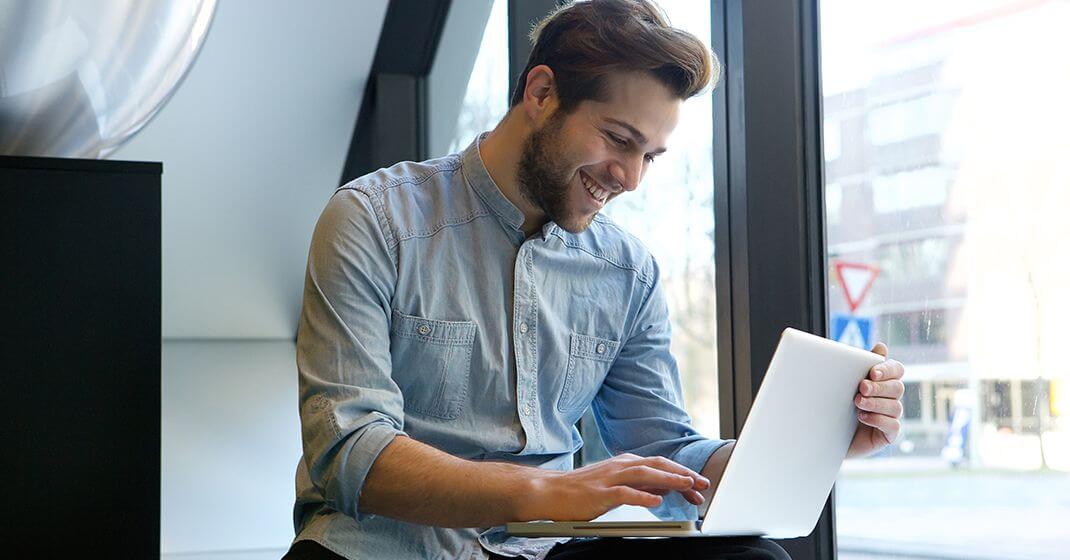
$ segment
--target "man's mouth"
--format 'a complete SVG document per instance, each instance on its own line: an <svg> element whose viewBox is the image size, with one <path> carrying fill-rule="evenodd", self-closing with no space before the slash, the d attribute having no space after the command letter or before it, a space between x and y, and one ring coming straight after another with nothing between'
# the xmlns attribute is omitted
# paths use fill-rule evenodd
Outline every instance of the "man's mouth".
<svg viewBox="0 0 1070 560"><path fill-rule="evenodd" d="M611 191L602 187L595 181L583 172L581 172L580 175L581 182L594 200L604 205L611 193Z"/></svg>

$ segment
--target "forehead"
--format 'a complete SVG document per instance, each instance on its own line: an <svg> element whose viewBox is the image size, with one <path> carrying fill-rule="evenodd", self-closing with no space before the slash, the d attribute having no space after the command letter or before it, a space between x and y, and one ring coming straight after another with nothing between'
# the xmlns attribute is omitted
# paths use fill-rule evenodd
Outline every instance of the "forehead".
<svg viewBox="0 0 1070 560"><path fill-rule="evenodd" d="M673 95L671 91L653 77L644 73L614 73L607 76L606 88L607 98L603 101L587 101L582 104L596 121L623 121L638 129L651 144L664 145L665 141L676 125L682 100Z"/></svg>

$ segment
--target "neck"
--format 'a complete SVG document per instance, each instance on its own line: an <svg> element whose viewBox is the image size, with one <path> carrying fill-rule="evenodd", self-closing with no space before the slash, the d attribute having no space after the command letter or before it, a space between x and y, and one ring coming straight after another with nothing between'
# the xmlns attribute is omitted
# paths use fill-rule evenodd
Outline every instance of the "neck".
<svg viewBox="0 0 1070 560"><path fill-rule="evenodd" d="M547 221L545 214L522 194L517 179L517 172L524 145L530 133L530 127L523 120L522 110L509 110L506 116L485 138L479 145L480 156L492 180L506 198L523 213L525 219L522 228L526 237L540 230Z"/></svg>

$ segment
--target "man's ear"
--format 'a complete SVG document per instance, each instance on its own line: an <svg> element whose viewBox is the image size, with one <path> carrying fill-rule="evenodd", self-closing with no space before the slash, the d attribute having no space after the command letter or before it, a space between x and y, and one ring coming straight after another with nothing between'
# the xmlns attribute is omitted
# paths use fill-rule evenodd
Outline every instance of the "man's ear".
<svg viewBox="0 0 1070 560"><path fill-rule="evenodd" d="M542 121L556 109L557 102L554 73L547 65L539 65L532 68L527 75L523 99L524 111L530 121L538 123Z"/></svg>

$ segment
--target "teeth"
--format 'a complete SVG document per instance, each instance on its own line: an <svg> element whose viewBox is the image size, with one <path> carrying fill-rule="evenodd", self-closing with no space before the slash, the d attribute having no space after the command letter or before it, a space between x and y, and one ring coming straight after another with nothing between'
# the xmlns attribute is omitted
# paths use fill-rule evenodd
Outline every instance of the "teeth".
<svg viewBox="0 0 1070 560"><path fill-rule="evenodd" d="M591 193L593 197L601 202L605 202L608 196L608 191L600 187L595 185L586 177L581 175L581 180L586 188Z"/></svg>

